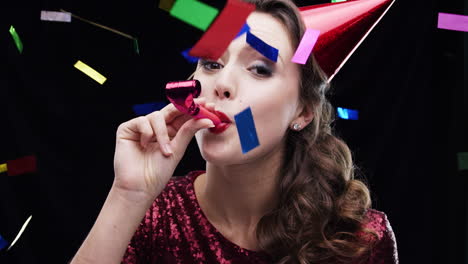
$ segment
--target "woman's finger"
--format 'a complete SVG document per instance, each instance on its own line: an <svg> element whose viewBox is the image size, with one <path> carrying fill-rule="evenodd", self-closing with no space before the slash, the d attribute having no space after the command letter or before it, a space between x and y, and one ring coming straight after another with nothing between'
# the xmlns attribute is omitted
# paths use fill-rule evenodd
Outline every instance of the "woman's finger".
<svg viewBox="0 0 468 264"><path fill-rule="evenodd" d="M204 118L205 119L197 119L199 120L191 119L183 124L174 138L171 142L171 145L175 148L178 153L184 153L187 146L197 131L201 129L206 128L215 127L212 121L208 119Z"/></svg>
<svg viewBox="0 0 468 264"><path fill-rule="evenodd" d="M162 150L164 155L169 156L174 153L173 152L170 145L170 141L168 133L165 119L162 112L158 111L157 111L149 117L147 117L148 120L159 144Z"/></svg>
<svg viewBox="0 0 468 264"><path fill-rule="evenodd" d="M171 122L178 117L182 115L184 115L185 114L181 112L171 103L172 104L168 104L168 105L159 111L162 112L166 123L170 123ZM206 101L206 99L202 97L200 98L196 98L194 99L195 103L204 105ZM149 114L149 116L154 114L157 112L152 112L154 113Z"/></svg>
<svg viewBox="0 0 468 264"><path fill-rule="evenodd" d="M126 140L139 141L141 146L145 148L154 136L153 131L149 122L146 117L142 116L141 117L135 118L131 120L121 124L117 130L117 139L122 139Z"/></svg>

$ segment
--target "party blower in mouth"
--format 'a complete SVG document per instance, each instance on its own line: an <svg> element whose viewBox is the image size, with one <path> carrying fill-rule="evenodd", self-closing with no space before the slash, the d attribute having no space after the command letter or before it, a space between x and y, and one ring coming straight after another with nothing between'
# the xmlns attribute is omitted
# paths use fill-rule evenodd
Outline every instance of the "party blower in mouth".
<svg viewBox="0 0 468 264"><path fill-rule="evenodd" d="M223 113L218 111L212 112L208 110L202 106L194 102L194 98L196 98L200 95L201 91L201 83L197 80L191 80L187 81L180 81L170 82L166 84L166 95L169 101L180 111L197 119L207 118L211 120L215 126L214 128L210 128L210 131L214 133L220 133L227 129L227 128L231 122L229 118Z"/></svg>

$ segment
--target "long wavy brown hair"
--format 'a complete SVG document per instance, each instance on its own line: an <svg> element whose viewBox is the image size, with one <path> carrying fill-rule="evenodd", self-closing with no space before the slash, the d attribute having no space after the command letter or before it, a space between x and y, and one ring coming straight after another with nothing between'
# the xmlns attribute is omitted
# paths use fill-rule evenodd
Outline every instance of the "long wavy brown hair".
<svg viewBox="0 0 468 264"><path fill-rule="evenodd" d="M307 63L301 67L300 100L302 104L310 106L314 116L313 121L300 131L289 130L286 135L286 146L284 158L280 173L280 189L278 206L274 210L262 217L257 226L256 234L261 250L269 254L274 263L352 263L358 258L362 260L371 247L370 243L363 240L361 234L377 235L372 231L364 228L365 214L371 203L369 191L363 182L354 178L354 167L350 150L344 142L333 134L331 124L334 118L334 110L325 95L330 87L323 72L311 55ZM305 30L305 26L297 8L291 0L244 0L256 5L256 11L270 14L284 24L288 30L294 46L297 46Z"/></svg>

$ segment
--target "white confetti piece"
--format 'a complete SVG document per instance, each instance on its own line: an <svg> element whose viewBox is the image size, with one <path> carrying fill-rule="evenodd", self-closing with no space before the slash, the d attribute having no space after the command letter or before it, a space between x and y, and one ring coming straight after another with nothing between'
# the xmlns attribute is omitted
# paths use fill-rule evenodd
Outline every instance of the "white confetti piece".
<svg viewBox="0 0 468 264"><path fill-rule="evenodd" d="M65 12L47 11L41 11L41 20L46 21L68 22L71 22L71 13Z"/></svg>
<svg viewBox="0 0 468 264"><path fill-rule="evenodd" d="M26 221L23 225L21 229L14 240L8 248L7 251L10 250L10 249L17 241L21 236L27 226L32 218L32 214Z"/></svg>

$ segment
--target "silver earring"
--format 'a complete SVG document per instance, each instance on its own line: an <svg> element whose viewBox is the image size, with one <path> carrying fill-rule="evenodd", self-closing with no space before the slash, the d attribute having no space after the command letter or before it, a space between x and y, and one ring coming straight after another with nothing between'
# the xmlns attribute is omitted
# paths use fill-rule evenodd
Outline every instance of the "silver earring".
<svg viewBox="0 0 468 264"><path fill-rule="evenodd" d="M297 123L295 123L293 124L293 128L295 131L299 131L301 129L301 125Z"/></svg>

